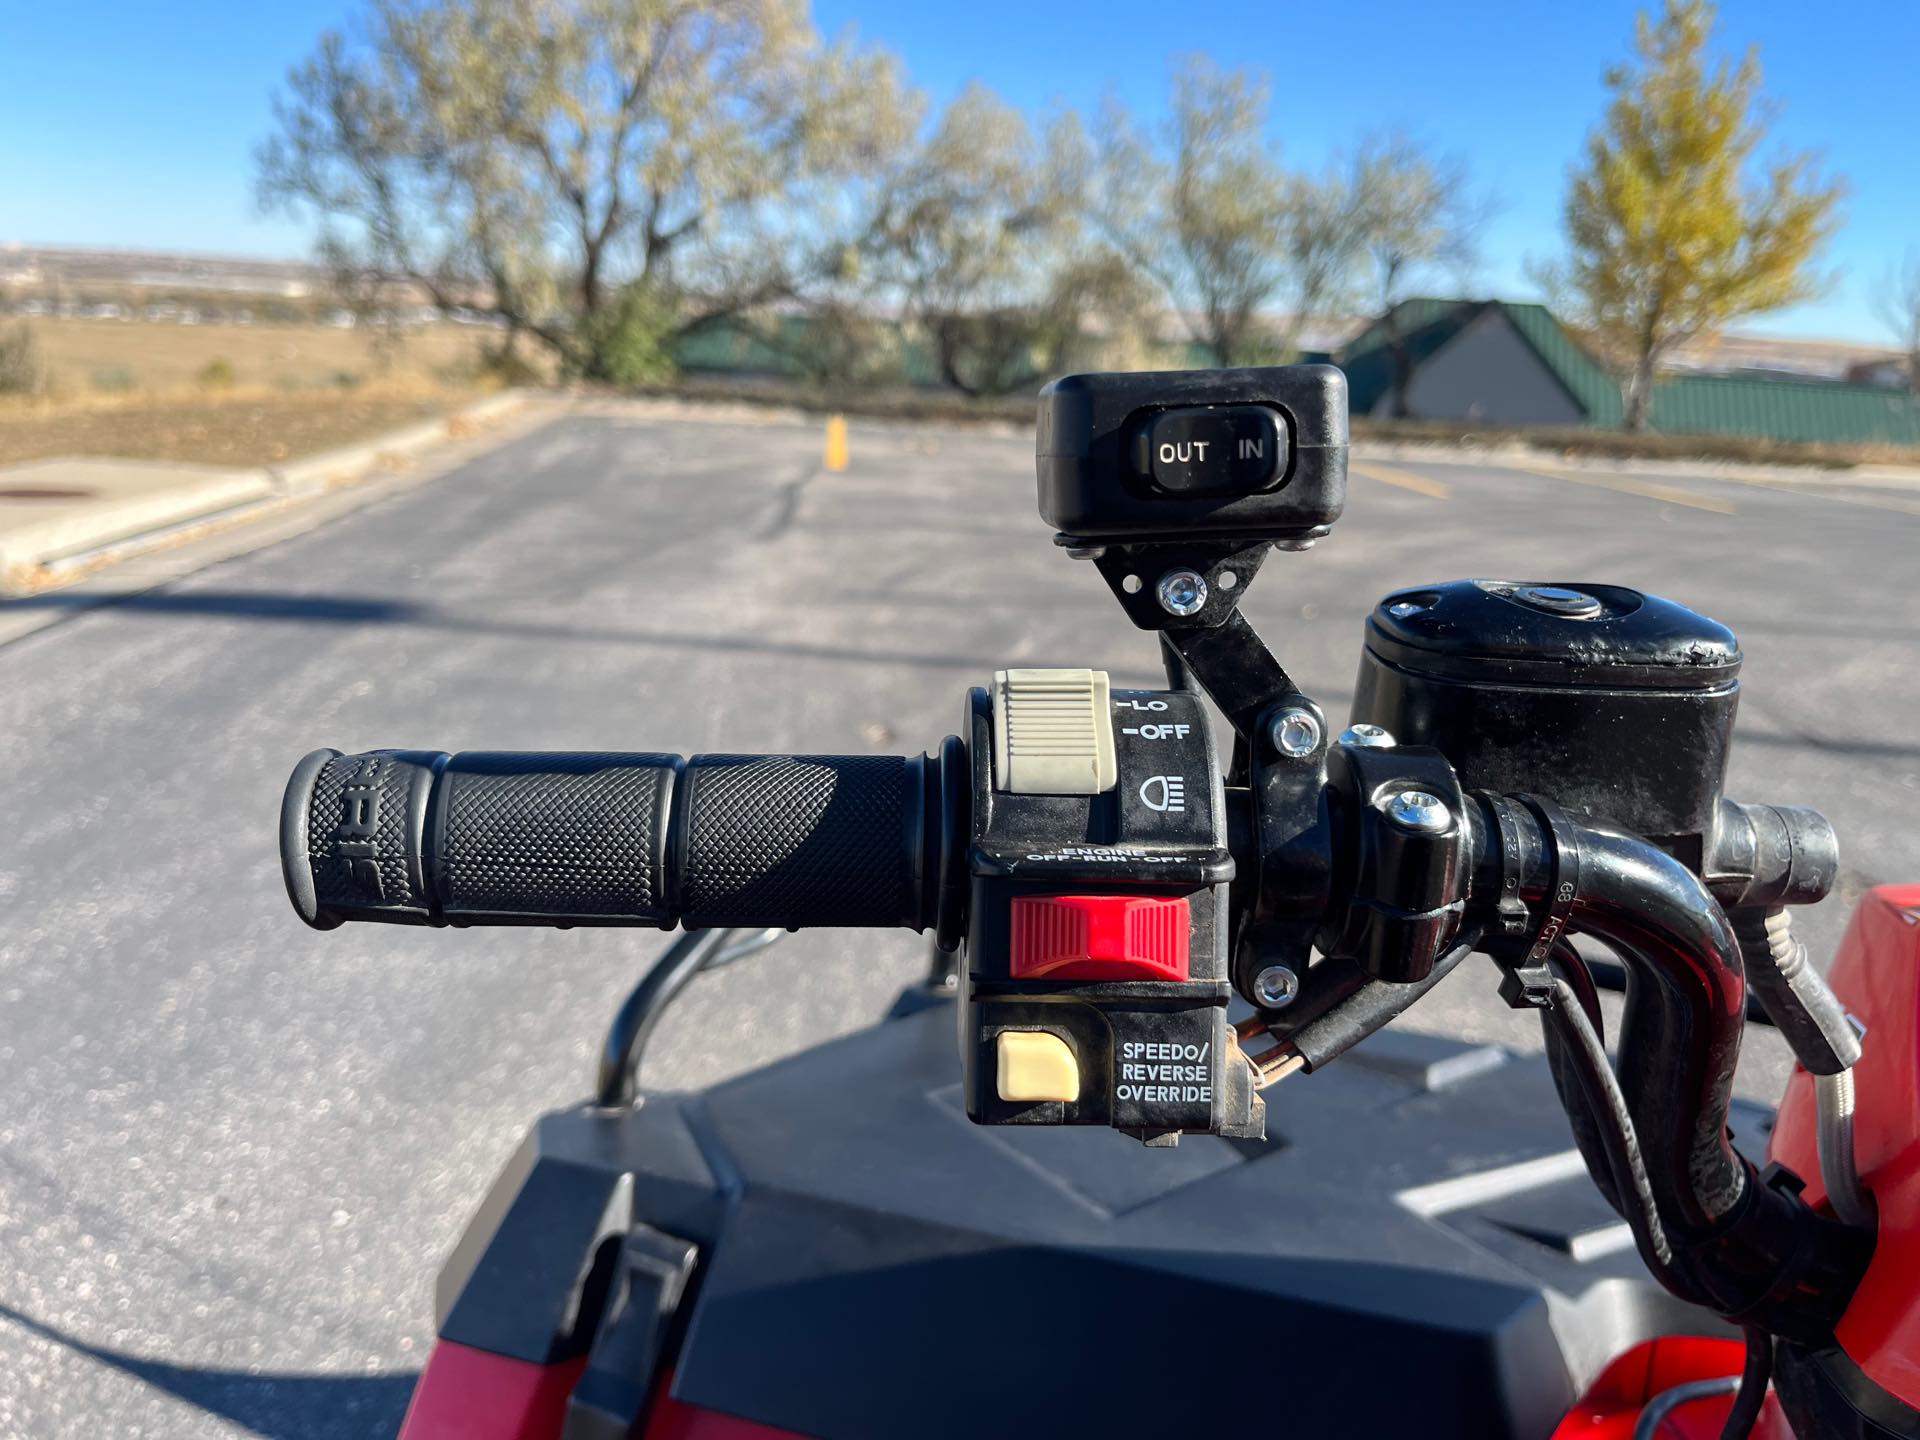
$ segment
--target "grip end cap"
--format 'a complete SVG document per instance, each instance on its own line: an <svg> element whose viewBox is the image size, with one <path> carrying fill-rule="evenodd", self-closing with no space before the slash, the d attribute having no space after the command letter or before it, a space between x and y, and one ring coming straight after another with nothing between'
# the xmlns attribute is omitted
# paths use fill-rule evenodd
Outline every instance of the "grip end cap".
<svg viewBox="0 0 1920 1440"><path fill-rule="evenodd" d="M308 754L296 765L284 792L280 814L279 836L283 877L289 899L299 917L316 930L330 930L342 924L342 917L319 906L308 844L310 814L317 780L323 767L343 752L324 747Z"/></svg>

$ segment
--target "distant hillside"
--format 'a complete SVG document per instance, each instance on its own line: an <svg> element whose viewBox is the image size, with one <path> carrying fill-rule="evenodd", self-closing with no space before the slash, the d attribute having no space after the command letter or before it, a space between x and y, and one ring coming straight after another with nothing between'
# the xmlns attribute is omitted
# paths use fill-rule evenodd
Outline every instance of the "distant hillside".
<svg viewBox="0 0 1920 1440"><path fill-rule="evenodd" d="M0 245L0 284L22 290L51 291L62 287L114 289L129 288L266 295L297 299L326 293L331 282L326 268L312 262L130 250L46 246Z"/></svg>

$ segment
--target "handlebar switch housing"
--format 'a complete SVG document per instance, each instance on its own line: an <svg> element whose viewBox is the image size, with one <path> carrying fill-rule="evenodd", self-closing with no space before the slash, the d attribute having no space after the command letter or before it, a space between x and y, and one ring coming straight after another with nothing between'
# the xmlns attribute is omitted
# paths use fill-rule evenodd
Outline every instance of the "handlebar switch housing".
<svg viewBox="0 0 1920 1440"><path fill-rule="evenodd" d="M972 766L969 927L959 995L966 1110L976 1123L999 1125L1107 1125L1155 1144L1173 1144L1184 1131L1256 1138L1264 1134L1264 1108L1226 1018L1230 996L1228 886L1233 876L1222 779L1207 715L1193 692L1114 689L1101 695L1111 714L1117 779L1093 793L1015 792L996 770L995 710L988 690L974 689L965 715Z"/></svg>

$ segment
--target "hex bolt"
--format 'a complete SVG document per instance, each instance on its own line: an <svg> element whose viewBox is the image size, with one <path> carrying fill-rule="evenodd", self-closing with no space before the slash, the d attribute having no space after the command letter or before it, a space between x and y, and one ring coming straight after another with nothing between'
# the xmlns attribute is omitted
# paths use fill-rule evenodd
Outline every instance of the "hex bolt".
<svg viewBox="0 0 1920 1440"><path fill-rule="evenodd" d="M1398 743L1392 733L1381 726L1365 723L1359 723L1350 726L1340 734L1338 744L1355 748L1392 748Z"/></svg>
<svg viewBox="0 0 1920 1440"><path fill-rule="evenodd" d="M1283 964L1274 964L1262 968L1254 978L1254 998L1261 1007L1269 1009L1282 1009L1292 1004L1300 991L1300 979L1293 969Z"/></svg>
<svg viewBox="0 0 1920 1440"><path fill-rule="evenodd" d="M1205 606L1210 591L1205 578L1193 569L1180 568L1168 572L1158 581L1157 593L1160 605L1170 614L1183 617L1195 614Z"/></svg>
<svg viewBox="0 0 1920 1440"><path fill-rule="evenodd" d="M1321 724L1313 712L1303 707L1295 706L1286 709L1274 716L1269 726L1268 737L1275 750L1287 758L1302 759L1312 755L1319 745L1322 734Z"/></svg>
<svg viewBox="0 0 1920 1440"><path fill-rule="evenodd" d="M1390 821L1400 827L1417 833L1430 834L1444 833L1453 821L1451 811L1443 801L1431 793L1415 789L1407 789L1383 798L1378 804Z"/></svg>

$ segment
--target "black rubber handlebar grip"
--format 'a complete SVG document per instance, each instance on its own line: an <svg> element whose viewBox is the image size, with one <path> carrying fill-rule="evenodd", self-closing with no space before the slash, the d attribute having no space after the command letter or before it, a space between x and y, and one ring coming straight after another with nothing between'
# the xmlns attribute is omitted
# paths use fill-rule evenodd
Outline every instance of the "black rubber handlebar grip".
<svg viewBox="0 0 1920 1440"><path fill-rule="evenodd" d="M679 756L656 754L381 751L352 755L322 749L304 758L290 780L280 816L282 860L289 896L307 923L326 929L350 919L422 924L774 926L928 926L938 907L939 798L935 766L922 757L814 756Z"/></svg>

